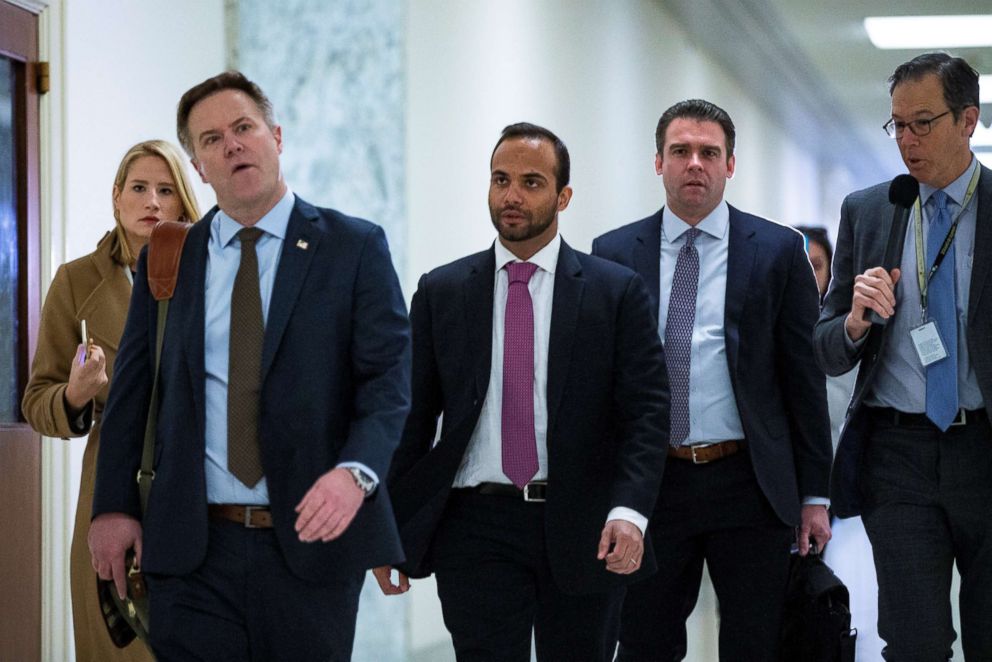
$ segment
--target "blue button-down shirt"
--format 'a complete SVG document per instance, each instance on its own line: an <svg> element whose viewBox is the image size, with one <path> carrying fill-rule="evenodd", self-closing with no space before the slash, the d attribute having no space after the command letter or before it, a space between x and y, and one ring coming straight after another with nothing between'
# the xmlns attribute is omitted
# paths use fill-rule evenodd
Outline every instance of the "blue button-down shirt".
<svg viewBox="0 0 992 662"><path fill-rule="evenodd" d="M924 322L917 276L917 261L914 224L919 222L914 213L907 228L901 263L901 276L896 288L896 313L890 322L893 327L879 356L877 371L871 392L864 397L867 405L892 407L903 412L923 413L926 408L926 369L922 365L911 340L910 331ZM983 401L974 369L969 357L967 341L967 319L977 220L977 192L960 215L954 240L956 301L958 321L958 383L960 408L979 409L983 407ZM948 196L948 210L952 219L959 213L978 161L972 156L972 162L962 175L943 189ZM935 211L931 197L936 189L921 182L920 193L924 218L923 234L925 255L930 220ZM945 261L940 268L945 269L953 266ZM924 271L928 273L930 265L926 264ZM850 339L845 335L847 342L852 346Z"/></svg>
<svg viewBox="0 0 992 662"><path fill-rule="evenodd" d="M211 222L205 290L205 334L204 363L206 379L205 394L206 479L208 502L264 505L269 503L267 483L264 478L252 488L246 486L228 470L227 437L227 414L231 292L240 263L241 247L237 234L244 227L222 211L217 211ZM295 201L293 193L287 189L286 194L254 227L264 231L256 244L263 319L267 319L272 291L289 220Z"/></svg>
<svg viewBox="0 0 992 662"><path fill-rule="evenodd" d="M729 206L723 201L695 226L700 232L695 241L699 256L699 272L695 319L692 333L689 387L690 430L685 444L711 443L745 438L730 376L726 350L724 320L729 242ZM663 341L677 256L685 242L685 232L691 227L666 207L663 212L660 253L659 329Z"/></svg>

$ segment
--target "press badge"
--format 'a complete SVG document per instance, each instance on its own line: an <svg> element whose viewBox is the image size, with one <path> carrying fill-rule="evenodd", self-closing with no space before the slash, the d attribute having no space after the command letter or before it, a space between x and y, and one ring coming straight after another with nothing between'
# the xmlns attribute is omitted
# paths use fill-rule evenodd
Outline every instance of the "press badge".
<svg viewBox="0 0 992 662"><path fill-rule="evenodd" d="M924 367L943 359L948 355L940 336L935 321L932 320L910 330L910 334L916 351Z"/></svg>

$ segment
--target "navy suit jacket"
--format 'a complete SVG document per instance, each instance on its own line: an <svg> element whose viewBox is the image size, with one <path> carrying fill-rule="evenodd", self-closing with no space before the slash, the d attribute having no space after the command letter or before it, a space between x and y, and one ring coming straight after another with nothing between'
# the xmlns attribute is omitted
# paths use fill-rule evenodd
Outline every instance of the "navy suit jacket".
<svg viewBox="0 0 992 662"><path fill-rule="evenodd" d="M318 478L342 461L358 461L385 477L409 407L410 338L405 306L382 230L371 223L314 207L298 198L289 221L274 284L263 343L259 439L277 539L290 569L299 577L317 582L332 580L341 573L401 561L402 555L387 488L384 484L363 503L349 529L331 543L300 543L294 530L295 506ZM183 251L175 294L168 311L161 362L159 390L160 405L155 450L155 477L145 515L141 517L135 474L139 466L153 372L157 305L147 286L145 253L139 260L130 309L115 367L115 378L105 413L98 462L93 515L120 511L143 520L143 569L176 576L194 571L206 557L208 525L205 473L204 350L204 296L210 222L216 209L191 228Z"/></svg>
<svg viewBox="0 0 992 662"><path fill-rule="evenodd" d="M724 328L728 364L732 385L754 469L760 486L780 519L789 526L799 524L801 497L826 497L832 449L824 377L814 361L811 339L818 309L818 292L800 233L786 227L730 207L729 240ZM659 310L661 209L656 214L603 235L593 242L593 253L631 267L645 279L651 292L655 316Z"/></svg>
<svg viewBox="0 0 992 662"><path fill-rule="evenodd" d="M854 391L838 447L831 478L832 510L840 517L860 516L862 508L861 474L863 455L870 431L868 417L864 415L863 401L873 382L879 354L893 325L873 325L861 347L853 355L846 351L844 322L851 309L854 278L868 269L882 264L893 217L893 206L888 199L889 181L849 195L842 205L836 253L833 262L833 277L815 333L815 345L818 361L829 375L842 374L860 363ZM967 338L969 354L987 411L992 417L992 354L988 351L992 336L992 170L980 165L981 171L977 193L977 218L967 319ZM914 273L902 277L915 277Z"/></svg>
<svg viewBox="0 0 992 662"><path fill-rule="evenodd" d="M627 576L611 573L595 558L599 539L611 507L626 506L648 516L654 508L664 464L668 433L667 378L662 350L645 285L637 275L619 266L575 251L562 241L555 276L548 355L547 402L548 487L545 508L546 545L556 583L567 593L599 592L654 572L653 554L644 554L644 569ZM491 373L493 301L496 272L493 248L435 269L421 278L410 309L413 332L413 406L389 476L407 559L403 569L416 578L431 573L430 547L457 472L482 409ZM440 442L433 444L439 415L444 414Z"/></svg>

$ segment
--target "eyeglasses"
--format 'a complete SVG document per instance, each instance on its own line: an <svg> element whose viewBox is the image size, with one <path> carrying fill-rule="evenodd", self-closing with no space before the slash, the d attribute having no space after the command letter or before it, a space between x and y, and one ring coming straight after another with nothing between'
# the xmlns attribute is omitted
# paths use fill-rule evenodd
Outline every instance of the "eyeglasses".
<svg viewBox="0 0 992 662"><path fill-rule="evenodd" d="M951 109L928 119L919 119L908 122L903 122L891 119L883 125L883 129L890 138L899 138L907 127L917 137L928 135L932 129L932 123L941 118L951 113Z"/></svg>

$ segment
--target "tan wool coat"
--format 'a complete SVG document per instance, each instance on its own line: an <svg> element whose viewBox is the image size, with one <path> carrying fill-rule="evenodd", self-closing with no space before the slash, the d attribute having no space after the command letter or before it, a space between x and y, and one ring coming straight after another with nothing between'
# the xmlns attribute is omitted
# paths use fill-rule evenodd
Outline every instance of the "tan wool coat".
<svg viewBox="0 0 992 662"><path fill-rule="evenodd" d="M77 662L132 662L154 660L144 644L136 640L124 649L117 649L111 642L101 615L97 594L96 580L87 543L94 487L101 417L110 386L106 387L94 398L92 417L82 432L72 431L62 396L68 384L70 367L80 340L80 321L86 319L88 334L106 355L108 377L112 378L113 366L126 318L130 297L131 287L121 260L117 232L110 232L103 237L94 252L59 267L45 299L31 377L22 402L24 416L34 429L45 436L67 438L88 434L83 460L81 480L71 548L70 577L76 656Z"/></svg>

